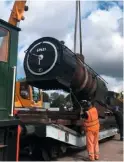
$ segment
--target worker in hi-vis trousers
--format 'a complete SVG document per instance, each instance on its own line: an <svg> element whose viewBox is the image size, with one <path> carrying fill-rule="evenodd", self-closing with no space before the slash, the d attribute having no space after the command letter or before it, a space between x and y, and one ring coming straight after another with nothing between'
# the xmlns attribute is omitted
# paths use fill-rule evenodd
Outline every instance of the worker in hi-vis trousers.
<svg viewBox="0 0 124 162"><path fill-rule="evenodd" d="M84 113L80 116L83 118L84 118L83 124L86 136L86 141L87 149L89 157L90 162L91 161L95 160L99 160L99 132L100 126L98 116L97 109L92 105L94 104L90 102L86 102L84 108Z"/></svg>

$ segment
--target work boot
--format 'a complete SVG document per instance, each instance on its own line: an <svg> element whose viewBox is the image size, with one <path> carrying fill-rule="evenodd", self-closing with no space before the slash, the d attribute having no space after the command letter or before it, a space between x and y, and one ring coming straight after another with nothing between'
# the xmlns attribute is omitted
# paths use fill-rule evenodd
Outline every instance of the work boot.
<svg viewBox="0 0 124 162"><path fill-rule="evenodd" d="M93 156L92 158L90 155L89 160L90 161L94 161L95 160Z"/></svg>
<svg viewBox="0 0 124 162"><path fill-rule="evenodd" d="M120 141L123 141L123 138L120 138Z"/></svg>
<svg viewBox="0 0 124 162"><path fill-rule="evenodd" d="M120 141L123 141L124 139L123 135L120 135Z"/></svg>
<svg viewBox="0 0 124 162"><path fill-rule="evenodd" d="M95 159L91 158L89 158L89 161L95 161Z"/></svg>
<svg viewBox="0 0 124 162"><path fill-rule="evenodd" d="M95 160L99 160L99 156L97 154L95 157Z"/></svg>

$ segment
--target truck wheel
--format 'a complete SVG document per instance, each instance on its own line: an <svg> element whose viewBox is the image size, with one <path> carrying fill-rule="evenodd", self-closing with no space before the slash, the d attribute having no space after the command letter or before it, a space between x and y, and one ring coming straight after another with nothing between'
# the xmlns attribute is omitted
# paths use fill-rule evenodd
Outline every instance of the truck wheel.
<svg viewBox="0 0 124 162"><path fill-rule="evenodd" d="M49 149L48 153L49 151L49 154L50 158L54 159L57 158L58 154L58 147L57 146L53 146Z"/></svg>
<svg viewBox="0 0 124 162"><path fill-rule="evenodd" d="M47 151L43 148L41 148L41 152L43 160L46 161L50 161L50 156L49 156Z"/></svg>
<svg viewBox="0 0 124 162"><path fill-rule="evenodd" d="M66 153L67 149L66 145L62 145L61 144L60 149L62 153Z"/></svg>
<svg viewBox="0 0 124 162"><path fill-rule="evenodd" d="M116 136L114 135L108 138L112 139Z"/></svg>

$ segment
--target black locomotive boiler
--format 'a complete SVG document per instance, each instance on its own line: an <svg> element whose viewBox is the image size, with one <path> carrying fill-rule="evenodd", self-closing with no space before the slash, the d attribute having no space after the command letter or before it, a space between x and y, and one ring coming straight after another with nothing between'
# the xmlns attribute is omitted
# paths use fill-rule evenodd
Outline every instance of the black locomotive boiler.
<svg viewBox="0 0 124 162"><path fill-rule="evenodd" d="M78 55L75 54L61 42L54 38L48 37L43 37L33 42L29 47L26 52L25 58L24 61L24 68L26 76L26 81L33 86L46 90L62 89L68 92L69 92L71 87L73 93L74 93L78 100L78 101L83 100L88 100L90 97L92 100L96 100L105 103L106 101L107 88L106 85L103 80L96 75L88 68L84 62L84 58L77 54Z"/></svg>
<svg viewBox="0 0 124 162"><path fill-rule="evenodd" d="M99 117L102 118L100 122L101 124L101 129L103 129L107 127L111 127L111 125L115 125L115 120L113 116L106 116L107 108L107 102L106 97L107 99L108 90L106 85L104 81L92 70L85 64L83 55L75 54L67 47L60 41L54 38L48 37L43 37L33 42L29 47L26 52L26 54L24 60L24 70L26 75L26 79L29 84L38 88L46 90L53 90L62 89L68 92L70 92L70 88L72 93L73 110L78 119L79 119L80 113L80 104L79 106L80 101L85 100L90 100L95 101L95 105L98 111Z"/></svg>

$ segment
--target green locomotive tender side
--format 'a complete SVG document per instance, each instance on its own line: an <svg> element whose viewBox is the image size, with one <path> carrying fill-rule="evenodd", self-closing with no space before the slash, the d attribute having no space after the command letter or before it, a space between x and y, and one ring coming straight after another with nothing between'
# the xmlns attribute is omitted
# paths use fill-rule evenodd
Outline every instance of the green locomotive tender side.
<svg viewBox="0 0 124 162"><path fill-rule="evenodd" d="M18 34L20 30L19 28L15 27L4 21L0 19L0 161L14 161L18 158L16 158L17 154L16 152L17 144L17 137L18 127L19 121L15 119L14 118L11 114L11 110L13 106L12 102L13 102L12 94L14 85L13 82L14 81L13 78L13 67L16 66L17 62L18 39Z"/></svg>

